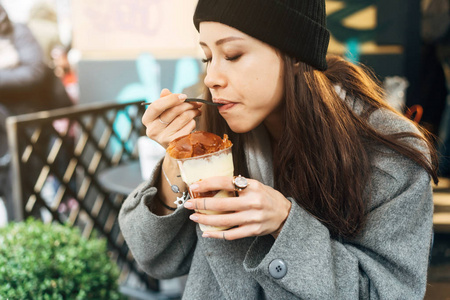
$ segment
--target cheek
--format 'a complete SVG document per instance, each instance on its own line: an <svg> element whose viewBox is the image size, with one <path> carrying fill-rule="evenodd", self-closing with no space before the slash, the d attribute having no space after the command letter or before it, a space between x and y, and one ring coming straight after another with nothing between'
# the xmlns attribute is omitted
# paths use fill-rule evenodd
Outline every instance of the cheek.
<svg viewBox="0 0 450 300"><path fill-rule="evenodd" d="M253 89L249 90L249 94L246 103L242 110L239 110L234 114L223 115L225 119L233 132L240 133L244 133L254 129L263 122L270 115L277 110L282 100L282 89L277 84L276 78L273 82L263 82L259 88L253 84Z"/></svg>
<svg viewBox="0 0 450 300"><path fill-rule="evenodd" d="M242 79L233 83L233 89L240 94L240 98L245 99L242 108L237 110L232 114L224 114L223 116L232 130L238 133L247 132L255 128L260 124L273 112L279 107L283 97L283 86L282 71L278 61L275 61L270 64L247 65L246 72L241 72L236 78Z"/></svg>
<svg viewBox="0 0 450 300"><path fill-rule="evenodd" d="M279 103L283 95L283 81L279 70L273 68L269 70L262 71L261 75L256 76L251 84L251 88L248 92L252 95L248 98L252 99L252 101L254 106L269 109L276 107Z"/></svg>

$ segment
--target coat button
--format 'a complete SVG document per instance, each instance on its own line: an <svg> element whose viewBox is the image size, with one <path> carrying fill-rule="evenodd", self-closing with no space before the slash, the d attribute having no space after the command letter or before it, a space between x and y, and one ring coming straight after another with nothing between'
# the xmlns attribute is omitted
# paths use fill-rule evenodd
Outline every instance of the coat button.
<svg viewBox="0 0 450 300"><path fill-rule="evenodd" d="M281 259L274 259L269 265L269 272L272 277L276 279L278 279L282 278L286 275L287 271L287 266L285 262Z"/></svg>

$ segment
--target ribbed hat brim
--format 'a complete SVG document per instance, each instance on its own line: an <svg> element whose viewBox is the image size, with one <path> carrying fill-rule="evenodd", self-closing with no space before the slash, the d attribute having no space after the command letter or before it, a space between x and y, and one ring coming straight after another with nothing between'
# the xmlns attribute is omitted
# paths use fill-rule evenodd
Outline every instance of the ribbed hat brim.
<svg viewBox="0 0 450 300"><path fill-rule="evenodd" d="M207 21L213 21L222 23L228 25L279 49L284 52L320 70L327 70L326 55L329 43L330 33L326 28L324 19L317 18L322 24L314 20L309 16L297 10L293 9L285 4L275 0L199 0L194 17L194 23L198 31L200 22ZM312 14L317 15L324 14L324 12L317 11Z"/></svg>

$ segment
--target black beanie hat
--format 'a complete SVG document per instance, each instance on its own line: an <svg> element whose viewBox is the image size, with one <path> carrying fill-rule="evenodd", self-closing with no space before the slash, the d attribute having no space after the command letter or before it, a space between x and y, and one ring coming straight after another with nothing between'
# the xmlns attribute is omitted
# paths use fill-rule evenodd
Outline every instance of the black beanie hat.
<svg viewBox="0 0 450 300"><path fill-rule="evenodd" d="M326 56L330 34L326 27L325 0L199 0L194 16L194 23L198 31L200 22L205 21L219 22L235 28L247 34L279 49L284 52L320 70L327 70Z"/></svg>

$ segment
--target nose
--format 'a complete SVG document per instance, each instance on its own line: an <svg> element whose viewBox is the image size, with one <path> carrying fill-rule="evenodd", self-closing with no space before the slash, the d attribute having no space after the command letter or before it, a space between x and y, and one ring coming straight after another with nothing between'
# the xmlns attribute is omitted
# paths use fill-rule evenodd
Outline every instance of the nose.
<svg viewBox="0 0 450 300"><path fill-rule="evenodd" d="M205 85L209 88L212 89L222 88L226 86L227 82L225 74L221 69L220 66L213 61L211 61L211 63L207 66L206 73L204 80Z"/></svg>

